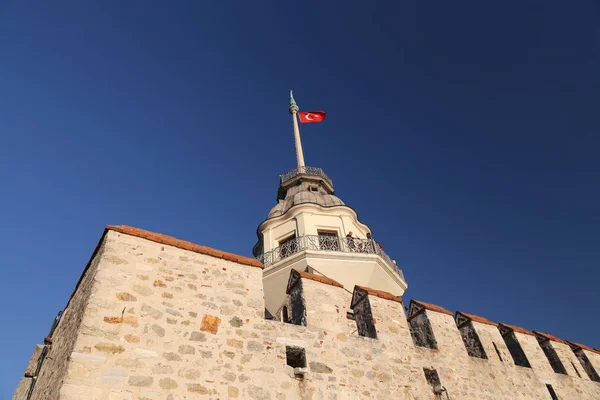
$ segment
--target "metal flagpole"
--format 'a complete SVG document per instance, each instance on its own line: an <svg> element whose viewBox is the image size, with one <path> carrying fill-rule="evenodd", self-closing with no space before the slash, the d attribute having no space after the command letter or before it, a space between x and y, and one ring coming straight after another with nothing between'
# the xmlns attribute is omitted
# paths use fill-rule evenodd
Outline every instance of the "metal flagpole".
<svg viewBox="0 0 600 400"><path fill-rule="evenodd" d="M303 172L302 169L304 169L305 165L302 146L297 118L297 112L300 110L296 103L293 96L292 90L290 90L290 103L289 112L292 114L294 131L295 144L297 161L297 165L299 170L298 172Z"/></svg>

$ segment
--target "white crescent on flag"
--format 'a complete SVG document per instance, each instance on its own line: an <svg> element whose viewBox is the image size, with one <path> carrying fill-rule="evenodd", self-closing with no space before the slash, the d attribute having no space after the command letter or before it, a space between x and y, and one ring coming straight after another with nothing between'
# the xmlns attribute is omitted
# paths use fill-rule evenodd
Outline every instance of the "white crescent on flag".
<svg viewBox="0 0 600 400"><path fill-rule="evenodd" d="M320 122L324 120L326 116L326 113L322 111L316 111L312 112L298 112L298 115L301 123L305 123Z"/></svg>

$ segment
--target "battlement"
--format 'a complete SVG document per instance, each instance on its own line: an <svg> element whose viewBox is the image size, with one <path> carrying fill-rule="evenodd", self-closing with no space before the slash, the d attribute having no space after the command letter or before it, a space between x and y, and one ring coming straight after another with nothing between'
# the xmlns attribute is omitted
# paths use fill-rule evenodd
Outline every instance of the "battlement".
<svg viewBox="0 0 600 400"><path fill-rule="evenodd" d="M434 399L444 391L454 399L513 399L518 398L547 399L551 390L563 398L600 399L600 352L586 346L459 311L455 313L439 306L412 299L407 316L402 299L386 292L358 285L350 289L323 275L291 270L287 285L287 301L275 320L266 320L261 265L254 260L134 228L108 226L47 344L37 349L15 396L19 400L30 390L33 398L90 399L122 398L175 399L196 394L214 398L287 399L311 397L347 398L354 396L402 399Z"/></svg>

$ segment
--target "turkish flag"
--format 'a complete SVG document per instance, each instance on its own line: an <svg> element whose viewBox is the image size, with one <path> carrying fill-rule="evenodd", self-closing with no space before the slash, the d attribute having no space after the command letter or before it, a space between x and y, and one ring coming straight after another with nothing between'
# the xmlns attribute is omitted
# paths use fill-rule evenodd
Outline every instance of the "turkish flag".
<svg viewBox="0 0 600 400"><path fill-rule="evenodd" d="M305 123L320 122L324 120L326 116L326 113L322 111L316 111L312 112L298 112L299 118L301 123Z"/></svg>

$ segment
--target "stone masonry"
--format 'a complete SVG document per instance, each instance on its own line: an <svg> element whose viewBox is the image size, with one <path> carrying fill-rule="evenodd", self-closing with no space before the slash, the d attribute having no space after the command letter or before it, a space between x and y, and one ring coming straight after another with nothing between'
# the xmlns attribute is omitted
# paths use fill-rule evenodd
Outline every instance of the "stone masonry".
<svg viewBox="0 0 600 400"><path fill-rule="evenodd" d="M600 372L600 351L540 333L495 323L471 314L450 312L438 306L413 301L407 318L402 300L384 292L363 287L347 288L326 277L292 271L288 285L287 322L265 319L261 264L253 260L130 227L107 227L51 338L46 341L47 355L43 356L38 348L13 399L24 400L31 389L31 399L74 400L89 399L130 400L233 399L277 400L295 399L551 399L551 389L561 399L600 399L600 383L591 380L588 371ZM531 367L516 366L501 331L515 338ZM436 342L417 347L412 336L418 329L429 329ZM567 374L555 372L541 346L542 341L560 361ZM466 346L478 342L477 357L469 356Z"/></svg>

